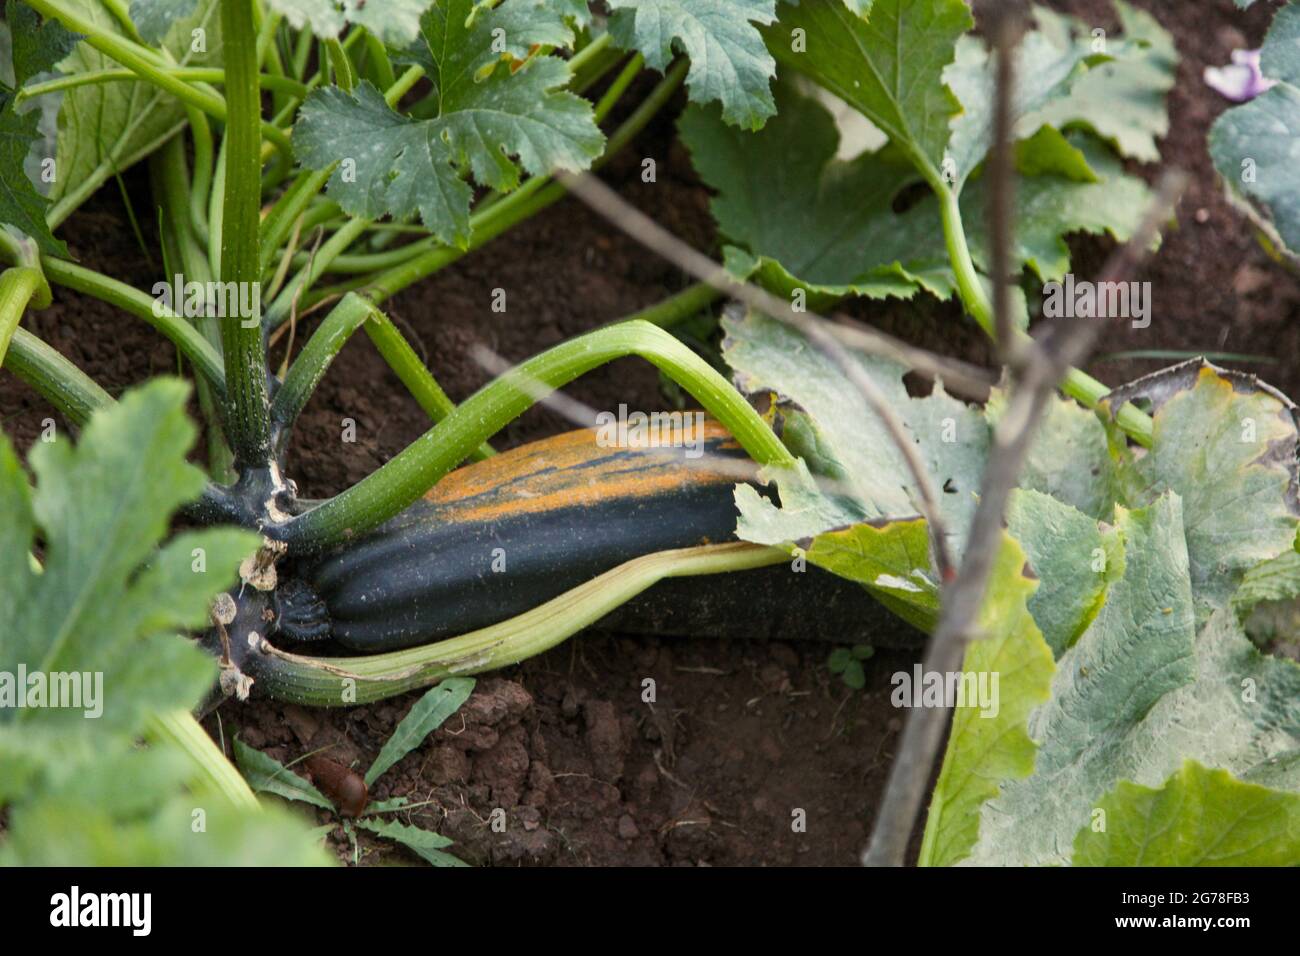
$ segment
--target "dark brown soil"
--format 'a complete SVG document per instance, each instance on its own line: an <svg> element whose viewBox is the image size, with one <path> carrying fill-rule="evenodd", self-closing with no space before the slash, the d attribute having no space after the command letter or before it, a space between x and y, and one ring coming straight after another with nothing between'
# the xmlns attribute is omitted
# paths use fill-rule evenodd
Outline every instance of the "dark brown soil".
<svg viewBox="0 0 1300 956"><path fill-rule="evenodd" d="M401 817L454 838L455 852L470 861L509 864L852 864L863 844L892 758L902 715L889 705L889 674L910 667L915 654L881 651L869 663L867 689L851 692L825 669L826 646L784 642L661 640L586 633L542 657L483 680L463 711L377 782L374 797L404 796L421 807ZM1269 356L1272 364L1244 365L1292 394L1300 393L1300 376L1290 360L1300 342L1292 316L1300 296L1297 281L1263 254L1245 221L1224 202L1205 153L1205 131L1226 104L1200 82L1203 66L1226 62L1233 47L1258 44L1271 12L1266 2L1242 16L1228 0L1195 4L1136 0L1174 31L1183 59L1164 156L1194 176L1175 230L1143 273L1155 287L1155 316L1149 329L1116 331L1106 349L1227 350ZM566 201L396 298L390 309L454 399L463 398L489 377L468 358L467 345L482 341L512 361L664 298L686 279L572 201ZM333 495L383 463L424 430L427 421L371 347L360 338L343 352L300 421L289 468L305 495ZM233 734L287 762L321 747L343 763L367 767L417 694L366 707L317 712L271 703L224 706L207 726L228 743ZM55 306L26 320L30 328L114 392L177 367L173 348L138 320L88 298L59 289ZM671 110L604 174L622 193L699 249L715 243L706 198L681 147L672 144ZM83 263L147 289L162 272L136 245L116 190L106 190L67 223L62 233ZM923 344L979 360L986 352L979 335L951 309L908 303L855 306L856 313ZM662 400L657 372L638 360L624 360L582 378L569 392L594 407L656 407ZM55 412L10 376L0 376L0 423L24 450ZM498 438L501 448L569 427L550 410L533 410ZM154 218L142 169L125 178L148 242ZM1116 26L1108 0L1052 3L1109 29ZM1097 360L1093 373L1115 384L1160 364ZM411 855L363 835L363 862L413 862ZM1095 272L1110 247L1104 241L1079 242L1076 273ZM640 160L657 159L658 183L640 182ZM341 442L343 418L356 421L357 442ZM642 702L643 679L656 680L657 702ZM490 310L496 288L506 290L507 311ZM498 807L507 813L504 834L489 825ZM346 841L336 827L334 845L346 856Z"/></svg>

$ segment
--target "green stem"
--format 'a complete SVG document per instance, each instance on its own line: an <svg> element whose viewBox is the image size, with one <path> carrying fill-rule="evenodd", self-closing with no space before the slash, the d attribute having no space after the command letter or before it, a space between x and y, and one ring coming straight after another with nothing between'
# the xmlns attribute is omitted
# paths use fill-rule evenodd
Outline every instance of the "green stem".
<svg viewBox="0 0 1300 956"><path fill-rule="evenodd" d="M456 405L437 382L425 363L421 361L405 338L387 316L371 304L371 319L364 327L373 345L433 422L438 424L455 410ZM496 454L491 445L485 442L469 456L474 460L481 460Z"/></svg>
<svg viewBox="0 0 1300 956"><path fill-rule="evenodd" d="M631 560L519 616L455 638L388 654L343 658L316 658L284 653L263 642L239 664L270 697L311 706L337 706L370 703L453 676L481 673L513 664L549 650L665 578L737 572L789 561L789 555L781 549L733 543L654 553Z"/></svg>
<svg viewBox="0 0 1300 956"><path fill-rule="evenodd" d="M252 790L236 768L232 765L190 712L182 710L149 715L146 737L152 741L169 743L185 754L196 773L191 783L196 788L221 795L237 808L260 812L261 806Z"/></svg>
<svg viewBox="0 0 1300 956"><path fill-rule="evenodd" d="M186 279L205 284L212 280L208 259L187 220L191 190L186 164L186 152L181 138L173 138L163 149L150 157L151 179L164 214L162 226L164 243L174 248L181 273ZM232 484L237 478L233 468L233 455L225 438L218 396L204 376L198 376L197 391L208 447L208 471L221 484ZM214 348L221 345L221 333L217 318L206 314L192 319L195 325ZM163 281L172 282L172 270L168 269Z"/></svg>
<svg viewBox="0 0 1300 956"><path fill-rule="evenodd" d="M640 74L644 65L644 57L638 53L631 58L611 84L594 107L594 115L597 122L603 121L615 104L619 101L635 78Z"/></svg>
<svg viewBox="0 0 1300 956"><path fill-rule="evenodd" d="M396 515L463 461L487 439L534 404L546 390L558 388L596 367L624 356L637 355L651 362L700 401L760 464L793 465L793 457L754 409L721 375L670 334L645 322L624 322L588 333L552 348L485 386L451 412L445 419L372 474L338 496L287 522L273 533L285 540L293 553L315 552L342 543Z"/></svg>
<svg viewBox="0 0 1300 956"><path fill-rule="evenodd" d="M113 405L113 400L109 394L57 351L24 329L20 327L14 330L3 365L35 390L75 425L83 427L94 411Z"/></svg>
<svg viewBox="0 0 1300 956"><path fill-rule="evenodd" d="M579 75L590 69L594 62L603 57L604 53L612 46L612 36L607 32L595 38L572 56L568 62L570 72L575 78Z"/></svg>
<svg viewBox="0 0 1300 956"><path fill-rule="evenodd" d="M118 307L146 321L170 340L203 377L213 386L219 397L225 394L225 371L220 354L195 328L170 309L164 308L160 300L121 282L75 264L50 257L42 257L42 266L48 278L60 285L91 296Z"/></svg>
<svg viewBox="0 0 1300 956"><path fill-rule="evenodd" d="M700 312L723 296L723 292L706 283L701 282L690 285L680 292L658 303L628 316L620 321L644 321L662 328L669 328Z"/></svg>
<svg viewBox="0 0 1300 956"><path fill-rule="evenodd" d="M379 89L387 89L394 85L396 79L391 62L384 44L370 32L365 31L364 41L368 57L369 69L377 83Z"/></svg>
<svg viewBox="0 0 1300 956"><path fill-rule="evenodd" d="M436 425L456 407L388 317L362 296L353 293L347 295L322 321L292 365L272 404L271 416L279 437L277 452L282 452L293 424L341 348L358 328L364 325L375 347ZM486 443L470 457L481 459L495 453Z"/></svg>
<svg viewBox="0 0 1300 956"><path fill-rule="evenodd" d="M87 85L97 85L123 81L139 82L142 76L130 68L109 68L60 77L26 87L19 91L15 98L18 103L41 95ZM178 67L167 67L163 72L182 81L224 84L226 79L225 70L218 68L194 67ZM261 87L274 91L302 97L307 94L307 86L295 80L278 75L265 73L260 76ZM186 104L198 109L196 104Z"/></svg>
<svg viewBox="0 0 1300 956"><path fill-rule="evenodd" d="M284 441L297 417L336 356L355 330L369 318L371 306L354 293L344 298L322 321L291 366L271 406L271 418Z"/></svg>
<svg viewBox="0 0 1300 956"><path fill-rule="evenodd" d="M287 240L298 217L329 180L333 168L322 171L303 170L274 203L261 224L260 231L261 267L263 271L268 269L279 253L280 248Z"/></svg>
<svg viewBox="0 0 1300 956"><path fill-rule="evenodd" d="M206 200L212 184L214 154L212 133L206 115L192 107L186 107L193 142L194 164L193 179L189 195L189 221L192 232L204 243L209 241L208 219Z"/></svg>
<svg viewBox="0 0 1300 956"><path fill-rule="evenodd" d="M128 37L139 44L144 42L130 16L128 6L121 0L102 0L104 6L112 14Z"/></svg>
<svg viewBox="0 0 1300 956"><path fill-rule="evenodd" d="M299 32L295 42L295 46L290 64L295 76L302 80L305 76L313 46L314 35L310 29L304 29Z"/></svg>
<svg viewBox="0 0 1300 956"><path fill-rule="evenodd" d="M937 178L929 184L938 197L947 252L957 281L958 293L965 309L990 338L996 339L996 330L992 307L982 280L973 262L963 226L958 196L942 180ZM1061 390L1090 409L1095 409L1110 388L1079 369L1071 368L1061 386ZM1116 420L1123 431L1144 447L1150 447L1153 437L1153 425L1150 417L1130 403L1119 409ZM1027 333L1019 332L1020 337L1028 339Z"/></svg>
<svg viewBox="0 0 1300 956"><path fill-rule="evenodd" d="M10 342L30 301L40 288L44 280L39 270L28 266L13 266L0 273L0 365L2 365Z"/></svg>
<svg viewBox="0 0 1300 956"><path fill-rule="evenodd" d="M227 76L226 180L221 241L221 278L224 283L235 283L237 288L261 288L260 239L260 96L253 0L223 0L221 6L224 50ZM259 314L226 318L221 324L226 371L227 432L238 466L258 468L272 459L265 351Z"/></svg>
<svg viewBox="0 0 1300 956"><path fill-rule="evenodd" d="M164 334L208 380L224 390L224 371L221 358L208 342L192 327L169 310L162 308L159 300L116 280L67 261L48 256L41 256L38 263L45 277L62 286L84 293L121 308L143 319ZM27 263L26 252L22 243L0 228L0 257L16 263Z"/></svg>
<svg viewBox="0 0 1300 956"><path fill-rule="evenodd" d="M221 257L227 170L228 140L223 137L217 152L213 171L211 187L208 194L208 246L209 268L212 275L217 276L221 275Z"/></svg>
<svg viewBox="0 0 1300 956"><path fill-rule="evenodd" d="M1086 373L1076 368L1071 368L1061 386L1061 390L1090 409L1095 409L1111 389ZM1152 418L1131 403L1126 403L1119 410L1115 417L1116 424L1130 437L1144 447L1150 448L1154 439Z"/></svg>
<svg viewBox="0 0 1300 956"><path fill-rule="evenodd" d="M326 39L323 44L335 77L336 85L345 91L350 91L355 87L357 79L353 66L341 42L336 39Z"/></svg>
<svg viewBox="0 0 1300 956"><path fill-rule="evenodd" d="M268 328L276 328L288 317L299 289L311 288L320 277L327 271L342 252L361 236L370 224L369 220L357 218L350 220L313 253L306 253L306 258L300 270L276 297L266 310L265 319ZM293 261L298 261L299 257L295 256Z"/></svg>

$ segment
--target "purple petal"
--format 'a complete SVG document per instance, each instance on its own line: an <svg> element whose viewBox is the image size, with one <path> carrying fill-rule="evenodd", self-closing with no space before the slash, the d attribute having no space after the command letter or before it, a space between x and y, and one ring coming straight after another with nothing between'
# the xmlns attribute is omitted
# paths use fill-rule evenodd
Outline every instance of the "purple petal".
<svg viewBox="0 0 1300 956"><path fill-rule="evenodd" d="M1265 78L1260 71L1260 49L1250 50L1234 50L1231 55L1232 64L1221 67L1206 67L1203 75L1205 83L1226 98L1239 103L1252 99L1276 84L1275 80Z"/></svg>

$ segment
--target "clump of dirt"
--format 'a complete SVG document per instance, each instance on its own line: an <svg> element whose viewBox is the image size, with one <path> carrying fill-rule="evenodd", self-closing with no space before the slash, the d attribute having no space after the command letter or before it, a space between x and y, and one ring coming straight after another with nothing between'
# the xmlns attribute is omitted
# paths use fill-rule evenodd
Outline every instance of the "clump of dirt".
<svg viewBox="0 0 1300 956"><path fill-rule="evenodd" d="M825 667L827 646L788 641L659 640L587 632L539 658L482 680L464 709L375 783L373 799L403 796L419 806L398 817L449 835L465 860L503 864L852 864L865 841L906 713L890 706L890 674L911 668L919 653L880 650L867 666L867 688L850 692ZM1163 155L1193 175L1174 230L1141 275L1155 286L1155 315L1149 330L1115 329L1107 348L1229 350L1284 357L1300 347L1300 329L1291 319L1300 294L1295 279L1263 255L1247 222L1225 203L1205 152L1205 133L1226 104L1200 81L1203 66L1227 62L1233 47L1258 45L1272 11L1265 3L1242 15L1226 0L1200 5L1191 19L1180 5L1137 0L1174 32L1182 58ZM394 298L389 310L454 399L462 399L490 377L469 358L469 344L484 343L512 362L659 300L686 285L687 279L570 199ZM426 429L429 422L362 336L343 351L299 421L288 469L308 497L336 494L393 456ZM240 739L286 762L321 748L334 759L364 771L418 695L345 710L311 710L269 702L224 706L206 722L215 737ZM55 306L26 318L28 327L115 393L152 375L177 370L174 350L145 324L93 299L59 289ZM620 192L698 249L717 249L707 196L673 134L674 110L668 110L603 174ZM95 197L61 230L77 259L145 290L161 277L162 266L141 255L115 189ZM989 355L982 334L954 308L919 299L908 303L854 303L855 315L928 347L982 362ZM568 391L595 408L661 406L657 371L629 358L583 376ZM0 375L2 427L24 450L57 414L14 378ZM507 447L571 427L552 411L538 408L509 427L496 444ZM147 180L138 166L124 177L148 244L156 242ZM1117 27L1109 0L1077 0L1052 5L1109 29ZM1111 244L1088 239L1074 243L1076 275L1095 274ZM1093 374L1115 384L1162 363L1112 362L1094 360ZM1300 394L1300 373L1286 363L1246 366L1292 394ZM416 860L408 852L362 833L363 862ZM656 182L641 181L643 158L656 159ZM320 315L306 319L295 338L300 346ZM505 290L506 310L492 311L496 289ZM356 441L344 441L345 418L354 422ZM345 858L350 851L337 828L333 842Z"/></svg>

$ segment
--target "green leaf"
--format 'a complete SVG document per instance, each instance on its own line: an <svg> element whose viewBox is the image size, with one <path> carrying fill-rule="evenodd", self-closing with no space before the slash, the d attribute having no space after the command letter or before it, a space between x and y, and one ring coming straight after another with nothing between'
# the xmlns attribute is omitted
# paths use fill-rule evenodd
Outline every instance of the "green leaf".
<svg viewBox="0 0 1300 956"><path fill-rule="evenodd" d="M160 44L174 24L192 16L200 0L130 0L129 15L141 37L147 42L153 44Z"/></svg>
<svg viewBox="0 0 1300 956"><path fill-rule="evenodd" d="M1147 377L1111 394L1111 408L1135 396L1147 396L1153 403L1153 443L1150 453L1123 466L1120 478L1129 485L1128 500L1135 505L1145 504L1170 489L1181 495L1188 518L1187 543L1199 622L1203 622L1213 610L1226 606L1249 569L1292 548L1300 515L1295 486L1295 447L1300 437L1289 400L1272 390L1258 387L1252 377L1215 369L1206 362L1194 360Z"/></svg>
<svg viewBox="0 0 1300 956"><path fill-rule="evenodd" d="M180 866L327 866L332 862L300 820L273 807L257 813L240 812L222 801L201 801L178 792L147 817L118 816L104 807L73 797L27 804L13 810L7 839L0 849L0 865L80 867L130 866L141 867ZM97 772L93 766L82 769L89 773Z"/></svg>
<svg viewBox="0 0 1300 956"><path fill-rule="evenodd" d="M54 237L46 221L49 200L38 192L24 170L24 163L32 144L42 136L38 130L39 112L15 113L12 99L0 93L0 219L0 224L12 226L36 241L43 253L68 258L69 253L63 241Z"/></svg>
<svg viewBox="0 0 1300 956"><path fill-rule="evenodd" d="M829 112L820 103L778 83L778 114L759 133L747 133L722 124L715 109L689 108L680 119L680 132L704 181L718 191L710 207L724 237L741 248L727 247L728 268L788 297L794 288L804 289L813 308L849 295L910 297L921 289L943 300L955 295L956 281L948 257L937 200L929 194L897 214L893 207L917 181L915 173L892 146L845 161L835 158L840 136ZM1066 235L1078 232L1109 234L1121 242L1133 234L1150 194L1141 180L1127 175L1110 152L1082 133L1067 138L1036 136L1024 142L1023 165L1033 167L1046 149L1054 155L1039 165L1072 172L1028 177L1019 182L1016 197L1017 226L1012 264L1017 272L1028 267L1043 281L1059 279L1070 269ZM985 210L985 182L979 177L965 188L959 202L976 265L986 267L989 260Z"/></svg>
<svg viewBox="0 0 1300 956"><path fill-rule="evenodd" d="M420 745L428 735L459 709L472 692L475 682L473 678L448 678L426 692L396 727L365 775L365 782L368 788L383 773L408 753Z"/></svg>
<svg viewBox="0 0 1300 956"><path fill-rule="evenodd" d="M760 128L776 109L768 86L775 72L775 62L768 52L755 24L771 24L775 18L775 0L608 0L611 13L609 32L617 46L641 52L649 66L663 72L673 57L675 47L684 51L691 63L685 80L691 101L701 103L719 101L725 122L751 130Z"/></svg>
<svg viewBox="0 0 1300 956"><path fill-rule="evenodd" d="M978 686L981 679L991 693L988 700L965 700L955 708L948 748L931 800L919 861L920 865L937 866L950 865L967 856L977 841L981 806L997 795L1003 782L1028 776L1034 769L1036 746L1024 729L1030 710L1047 699L1053 671L1053 657L1025 603L1035 591L1035 582L1024 574L1025 554L1013 539L1004 534L985 594L978 621L980 638L970 643L962 664L964 686Z"/></svg>
<svg viewBox="0 0 1300 956"><path fill-rule="evenodd" d="M1041 584L1029 602L1029 607L1055 657L1060 657L1092 621L1100 607L1108 585L1124 569L1121 543L1113 532L1103 533L1095 519L1047 495L1033 491L1017 490L1011 496L1007 511L1007 529L1024 549L1030 566Z"/></svg>
<svg viewBox="0 0 1300 956"><path fill-rule="evenodd" d="M937 578L931 564L929 533L924 519L915 518L908 520L898 520L879 525L865 523L816 535L804 553L810 563L866 586L874 597L905 620L922 630L930 630L937 621L939 605ZM783 493L783 512L788 507Z"/></svg>
<svg viewBox="0 0 1300 956"><path fill-rule="evenodd" d="M306 167L323 170L339 164L329 181L328 193L350 213L368 218L420 216L426 227L442 241L467 246L469 239L470 174L477 183L505 192L518 186L522 169L532 175L587 168L604 143L589 102L561 89L569 80L568 63L552 55L507 62L493 49L495 29L506 30L507 53L519 57L532 43L560 44L572 37L565 20L534 5L533 0L508 0L493 9L480 8L471 19L472 0L450 0L431 9L422 20L421 40L403 55L424 67L435 88L436 116L416 121L392 111L376 88L363 81L351 94L334 87L314 91L304 104L294 135L295 150Z"/></svg>
<svg viewBox="0 0 1300 956"><path fill-rule="evenodd" d="M790 472L776 477L785 505L787 490L801 501L820 500L825 506L798 511L780 509L782 528L774 528L778 509L744 485L736 493L742 513L740 535L763 544L797 540L853 523L915 516L917 492L910 470L871 407L839 368L789 326L752 312L742 318L724 317L724 355L746 392L776 392L784 402L793 403L808 417L825 454L841 477L831 494L820 493L807 473ZM979 411L947 395L939 386L926 398L910 398L902 381L904 369L895 363L872 356L859 356L859 362L901 418L906 434L915 441L937 487L945 488L941 508L958 552L975 505L975 477L981 472L988 446L988 427Z"/></svg>
<svg viewBox="0 0 1300 956"><path fill-rule="evenodd" d="M175 638L175 631L205 624L209 598L235 581L239 561L256 549L257 535L234 529L217 529L184 535L156 553L173 511L197 495L204 482L203 473L183 460L195 434L183 411L188 388L177 380L161 380L126 394L117 406L92 418L75 449L65 439L35 446L30 463L38 481L30 517L0 527L0 552L29 553L33 526L40 526L46 551L43 574L16 565L6 582L14 603L0 601L0 670L13 672L20 663L31 670L110 673L114 692L105 695L101 727L137 728L144 712L190 705L202 695L212 679L212 662L192 646ZM80 711L16 711L16 723L81 724ZM172 680L154 680L159 673L172 673Z"/></svg>
<svg viewBox="0 0 1300 956"><path fill-rule="evenodd" d="M947 153L955 168L955 189L960 190L991 149L993 136L995 78L990 54L983 42L971 36L963 36L957 44L955 62L944 72L944 78L962 105L962 112L953 119ZM1040 131L1043 123L1031 115L1054 100L1069 95L1072 82L1087 69L1085 64L1092 54L1081 44L1058 45L1041 32L1031 31L1023 37L1016 56L1017 93L1013 109L1017 118L1014 133L1017 140L1028 140Z"/></svg>
<svg viewBox="0 0 1300 956"><path fill-rule="evenodd" d="M1123 781L1100 801L1098 808L1104 815L1104 830L1084 825L1074 838L1074 864L1086 866L1294 866L1300 863L1300 796L1237 780L1224 770L1210 770L1190 759L1158 789Z"/></svg>
<svg viewBox="0 0 1300 956"><path fill-rule="evenodd" d="M1167 94L1173 86L1179 57L1170 34L1148 13L1119 0L1113 0L1123 31L1123 38L1105 38L1104 50L1113 53L1113 58L1095 65L1072 81L1068 96L1055 98L1024 118L1023 122L1064 128L1083 127L1105 140L1123 155L1146 163L1160 160L1156 140L1168 133ZM1086 24L1039 7L1035 14L1046 29L1049 19L1055 32L1070 31L1077 35L1076 44L1091 52L1093 40Z"/></svg>
<svg viewBox="0 0 1300 956"><path fill-rule="evenodd" d="M940 168L949 137L949 124L962 107L942 78L944 70L954 59L956 40L974 24L968 8L961 0L875 0L866 20L838 2L782 4L779 22L763 29L769 48L781 64L803 73L865 115L902 150L933 185L941 185ZM806 53L793 44L792 30L804 30Z"/></svg>
<svg viewBox="0 0 1300 956"><path fill-rule="evenodd" d="M318 37L325 39L337 39L348 23L363 27L386 44L400 45L411 42L418 35L421 15L433 4L434 0L358 0L267 0L269 8L283 16L294 29L308 28Z"/></svg>
<svg viewBox="0 0 1300 956"><path fill-rule="evenodd" d="M916 180L915 170L894 153L866 154L847 162L835 159L840 134L826 107L783 83L776 87L777 116L759 133L747 133L724 124L717 108L689 107L679 119L680 133L703 180L718 191L710 207L725 237L792 278L787 282L767 280L764 284L784 290L805 283L827 298L838 298L852 291L871 295L910 294L919 283L944 298L954 291L950 279L926 282L931 271L947 271L946 253L924 234L903 231L889 206L902 189ZM869 257L876 269L864 268ZM732 271L753 271L740 266Z"/></svg>
<svg viewBox="0 0 1300 956"><path fill-rule="evenodd" d="M1263 562L1248 570L1231 601L1231 605L1245 631L1257 645L1266 646L1279 639L1286 640L1300 632L1300 553L1289 549L1275 558Z"/></svg>
<svg viewBox="0 0 1300 956"><path fill-rule="evenodd" d="M1279 84L1249 102L1224 112L1212 127L1209 139L1210 155L1229 192L1277 244L1294 254L1300 249L1300 183L1291 166L1290 145L1300 138L1300 88L1286 84Z"/></svg>
<svg viewBox="0 0 1300 956"><path fill-rule="evenodd" d="M1027 729L1039 746L1035 773L1028 779L1009 783L983 813L974 863L1061 863L1075 832L1088 818L1094 800L1121 779L1134 776L1143 753L1139 742L1153 738L1144 723L1159 700L1194 681L1192 601L1183 536L1181 503L1176 496L1164 496L1148 510L1118 513L1117 524L1124 546L1124 575L1112 584L1106 601L1086 633L1061 657L1052 684L1052 700L1033 714Z"/></svg>
<svg viewBox="0 0 1300 956"><path fill-rule="evenodd" d="M333 804L309 781L293 772L268 755L245 744L236 738L232 743L236 764L254 791L270 793L288 800L304 802L328 810L335 810Z"/></svg>
<svg viewBox="0 0 1300 956"><path fill-rule="evenodd" d="M435 833L417 827L404 825L394 821L364 820L356 820L355 825L400 843L410 849L427 862L434 866L445 867L463 867L468 865L451 854L441 852L442 848L452 845L452 841Z"/></svg>
<svg viewBox="0 0 1300 956"><path fill-rule="evenodd" d="M1180 499L1169 492L1143 511L1118 511L1117 526L1125 548L1123 576L1111 584L1105 602L1091 626L1060 659L1050 701L1031 715L1028 732L1040 745L1034 776L1006 785L982 814L980 838L971 862L1034 865L1068 862L1073 838L1089 822L1098 801L1124 779L1156 787L1188 758L1242 775L1300 747L1300 715L1294 703L1300 693L1300 669L1290 662L1261 656L1242 633L1232 611L1219 610L1197 634Z"/></svg>
<svg viewBox="0 0 1300 956"><path fill-rule="evenodd" d="M42 21L34 10L22 4L14 3L6 7L11 47L11 63L5 65L4 71L7 75L12 68L12 76L6 75L0 85L8 84L10 92L23 86L34 76L54 69L57 64L68 55L82 37L69 31L55 19Z"/></svg>
<svg viewBox="0 0 1300 956"><path fill-rule="evenodd" d="M1132 236L1150 202L1151 192L1139 178L1125 174L1121 163L1091 137L1073 132L1064 141L1079 152L1097 178L1092 182L1082 182L1060 175L1031 176L1018 181L1015 204L1016 226L1011 262L1017 271L1027 267L1043 282L1062 279L1070 269L1069 249L1064 237L1078 233L1106 235L1121 243ZM962 198L963 221L974 224L967 232L976 265L987 272L991 260L985 214L986 190L982 179L978 189L968 188ZM931 214L937 223L937 211Z"/></svg>
<svg viewBox="0 0 1300 956"><path fill-rule="evenodd" d="M1096 519L1107 519L1113 514L1113 505L1121 499L1117 463L1111 454L1105 430L1095 414L1069 399L1054 396L1049 402L1032 442L1019 478L1019 486L1048 495ZM1001 389L995 389L984 409L990 423L995 426L1005 413L1006 395Z"/></svg>
<svg viewBox="0 0 1300 956"><path fill-rule="evenodd" d="M48 195L53 204L47 216L52 226L57 227L88 197L109 180L155 150L183 128L186 121L183 107L173 96L145 82L123 81L85 85L55 95L61 96L55 154L55 178ZM219 4L216 0L200 0L192 15L173 24L162 45L179 66L222 66ZM122 37L124 30L106 6L96 0L65 0L63 5L103 33ZM115 61L83 42L57 66L61 72L71 75L120 67ZM194 51L192 31L201 28L205 50Z"/></svg>
<svg viewBox="0 0 1300 956"><path fill-rule="evenodd" d="M297 822L280 814L238 811L223 798L189 790L194 766L173 744L138 745L150 714L196 707L215 679L214 661L178 632L206 625L211 598L236 581L238 564L258 546L258 535L232 527L185 533L159 548L177 507L196 496L205 479L185 458L196 432L184 415L189 388L178 380L161 379L125 393L117 405L93 414L75 448L65 439L36 444L30 462L37 483L33 492L7 441L0 436L0 681L0 803L8 814L0 865L136 865L320 864L329 861ZM39 533L45 566L34 570L27 561ZM30 705L38 687L45 687L44 706L13 706L16 692Z"/></svg>

